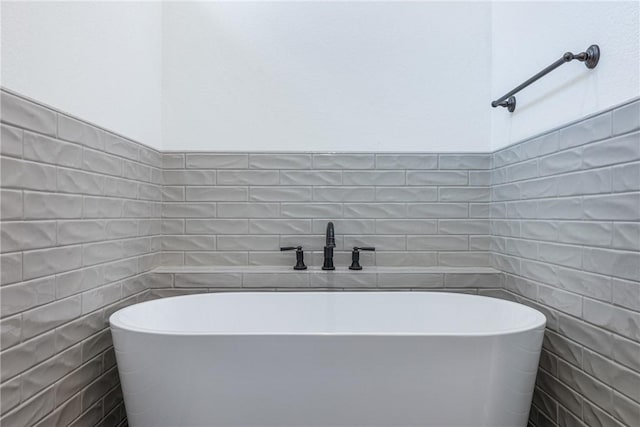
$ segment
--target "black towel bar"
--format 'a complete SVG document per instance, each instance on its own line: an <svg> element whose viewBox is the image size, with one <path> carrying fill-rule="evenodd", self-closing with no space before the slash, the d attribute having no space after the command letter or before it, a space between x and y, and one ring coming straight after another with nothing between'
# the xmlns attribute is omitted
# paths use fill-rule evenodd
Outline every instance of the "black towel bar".
<svg viewBox="0 0 640 427"><path fill-rule="evenodd" d="M562 57L515 88L501 97L493 101L490 105L495 108L499 106L507 108L509 112L513 112L516 107L516 99L514 95L550 72L554 70L563 64L571 61L575 59L579 61L584 62L587 68L591 69L595 68L598 63L600 56L600 51L599 46L594 44L590 46L586 51L578 54L574 54L570 52L566 52Z"/></svg>

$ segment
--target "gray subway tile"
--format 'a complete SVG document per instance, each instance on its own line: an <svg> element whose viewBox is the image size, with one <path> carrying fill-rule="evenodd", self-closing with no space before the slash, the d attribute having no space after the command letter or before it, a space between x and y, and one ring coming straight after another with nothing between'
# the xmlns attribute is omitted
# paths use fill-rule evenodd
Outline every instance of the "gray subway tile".
<svg viewBox="0 0 640 427"><path fill-rule="evenodd" d="M465 267L481 267L489 265L489 252L469 251L458 251L456 252L439 252L438 257L438 264L442 266Z"/></svg>
<svg viewBox="0 0 640 427"><path fill-rule="evenodd" d="M405 185L405 171L343 171L343 185L349 185Z"/></svg>
<svg viewBox="0 0 640 427"><path fill-rule="evenodd" d="M432 273L378 273L378 287L383 288L438 288L443 287L444 280L443 278L444 274Z"/></svg>
<svg viewBox="0 0 640 427"><path fill-rule="evenodd" d="M313 154L313 169L373 169L375 164L375 156L372 154Z"/></svg>
<svg viewBox="0 0 640 427"><path fill-rule="evenodd" d="M335 230L337 235L352 234L374 234L375 230L375 219L353 219L331 218L315 218L311 220L312 222L312 234L324 234L326 231L327 223L331 220L334 224ZM394 233L398 235L402 233Z"/></svg>
<svg viewBox="0 0 640 427"><path fill-rule="evenodd" d="M75 170L58 168L57 173L57 181L58 191L68 193L73 193L99 195L104 194L106 178L102 175ZM108 187L112 189L114 187L110 186Z"/></svg>
<svg viewBox="0 0 640 427"><path fill-rule="evenodd" d="M0 94L0 101L2 113L2 121L16 126L42 133L54 136L57 128L56 121L56 113L42 106L6 92L2 91Z"/></svg>
<svg viewBox="0 0 640 427"><path fill-rule="evenodd" d="M0 289L2 312L3 317L22 312L31 308L54 301L56 297L55 290L55 282L51 276L46 278L27 281L12 285L4 286Z"/></svg>
<svg viewBox="0 0 640 427"><path fill-rule="evenodd" d="M274 218L280 216L280 205L277 203L218 203L218 217L225 218Z"/></svg>
<svg viewBox="0 0 640 427"><path fill-rule="evenodd" d="M581 219L583 216L583 204L581 198L564 198L560 199L551 199L539 200L537 203L537 217L540 219L555 219L566 220Z"/></svg>
<svg viewBox="0 0 640 427"><path fill-rule="evenodd" d="M24 215L26 219L66 219L81 218L83 211L83 204L81 196L50 193L28 192L24 192Z"/></svg>
<svg viewBox="0 0 640 427"><path fill-rule="evenodd" d="M169 218L192 217L216 217L217 208L216 203L208 203L204 202L200 203L173 203L165 202L162 206L162 217ZM221 216L225 216L222 212L222 207L219 208L218 215Z"/></svg>
<svg viewBox="0 0 640 427"><path fill-rule="evenodd" d="M0 192L0 218L4 220L23 219L23 194L21 190L10 190L2 189Z"/></svg>
<svg viewBox="0 0 640 427"><path fill-rule="evenodd" d="M468 171L407 171L407 185L431 186L438 185L467 185L469 180L469 175Z"/></svg>
<svg viewBox="0 0 640 427"><path fill-rule="evenodd" d="M95 220L79 220L77 221L58 221L57 228L58 244L65 245L74 244L102 240L106 238L105 225L105 221Z"/></svg>
<svg viewBox="0 0 640 427"><path fill-rule="evenodd" d="M615 222L613 225L613 240L611 246L618 249L624 249L636 251L640 251L640 223L636 222Z"/></svg>
<svg viewBox="0 0 640 427"><path fill-rule="evenodd" d="M376 169L437 169L438 161L438 156L434 154L376 154Z"/></svg>
<svg viewBox="0 0 640 427"><path fill-rule="evenodd" d="M123 169L122 174L125 178L148 182L152 181L152 169L148 166L140 163L124 160L123 165Z"/></svg>
<svg viewBox="0 0 640 427"><path fill-rule="evenodd" d="M292 218L310 218L332 216L330 215L342 216L342 205L335 203L283 203L281 206L281 216Z"/></svg>
<svg viewBox="0 0 640 427"><path fill-rule="evenodd" d="M278 154L249 154L249 169L311 169L311 154L298 154L280 153Z"/></svg>
<svg viewBox="0 0 640 427"><path fill-rule="evenodd" d="M541 261L545 261L549 263L562 265L567 267L580 268L582 264L582 255L581 248L577 246L564 245L552 243L538 243L538 259Z"/></svg>
<svg viewBox="0 0 640 427"><path fill-rule="evenodd" d="M280 172L280 185L287 185L299 186L304 185L316 185L320 186L325 185L338 185L342 184L342 171L323 170L303 171L290 171L284 170Z"/></svg>
<svg viewBox="0 0 640 427"><path fill-rule="evenodd" d="M562 149L575 146L602 139L611 135L612 119L611 113L605 113L567 127L559 131L559 148Z"/></svg>
<svg viewBox="0 0 640 427"><path fill-rule="evenodd" d="M612 185L612 174L610 169L599 169L583 172L569 174L559 177L557 184L557 196L567 196L587 194L607 193L611 191Z"/></svg>
<svg viewBox="0 0 640 427"><path fill-rule="evenodd" d="M607 220L640 221L640 192L638 193L630 193L611 195L600 195L585 197L583 203L584 215L584 219Z"/></svg>
<svg viewBox="0 0 640 427"><path fill-rule="evenodd" d="M549 177L545 178L537 179L522 182L517 185L520 190L520 196L524 199L558 196L558 185L562 177L561 178L555 177Z"/></svg>
<svg viewBox="0 0 640 427"><path fill-rule="evenodd" d="M605 222L588 222L582 221L578 222L572 221L562 221L557 224L557 238L559 242L579 244L586 244L594 246L610 246L612 238L612 224Z"/></svg>
<svg viewBox="0 0 640 427"><path fill-rule="evenodd" d="M65 140L82 144L89 147L102 150L104 149L104 132L97 128L81 121L59 114L58 117L58 137Z"/></svg>
<svg viewBox="0 0 640 427"><path fill-rule="evenodd" d="M186 201L244 201L248 200L249 191L247 187L186 187Z"/></svg>
<svg viewBox="0 0 640 427"><path fill-rule="evenodd" d="M335 287L356 288L375 288L377 285L377 274L364 271L362 272L350 272L346 274L342 272L323 272L323 274L310 274L310 283L311 287L326 287L331 288Z"/></svg>
<svg viewBox="0 0 640 427"><path fill-rule="evenodd" d="M375 188L375 200L386 202L421 202L438 201L438 192L437 187L381 187L379 186Z"/></svg>
<svg viewBox="0 0 640 427"><path fill-rule="evenodd" d="M185 201L185 187L179 186L163 186L161 191L162 193L162 201Z"/></svg>
<svg viewBox="0 0 640 427"><path fill-rule="evenodd" d="M618 192L640 190L640 162L637 162L614 167L612 170L612 183L613 191Z"/></svg>
<svg viewBox="0 0 640 427"><path fill-rule="evenodd" d="M82 148L77 145L68 143L41 135L28 132L24 132L24 157L25 159L77 168L82 168Z"/></svg>
<svg viewBox="0 0 640 427"><path fill-rule="evenodd" d="M463 218L468 217L468 204L464 203L412 203L407 205L407 216L410 218Z"/></svg>
<svg viewBox="0 0 640 427"><path fill-rule="evenodd" d="M253 219L249 221L249 228L248 232L252 234L311 234L312 230L312 221L309 219L293 220L295 219Z"/></svg>
<svg viewBox="0 0 640 427"><path fill-rule="evenodd" d="M353 187L343 186L337 187L313 187L313 200L323 202L361 202L372 201L376 199L376 196L373 187Z"/></svg>
<svg viewBox="0 0 640 427"><path fill-rule="evenodd" d="M398 250L402 251L407 249L407 238L403 235L399 236L393 235L364 235L360 236L356 235L344 235L344 248L361 247L376 247L376 249L385 250L387 251Z"/></svg>
<svg viewBox="0 0 640 427"><path fill-rule="evenodd" d="M309 274L305 273L266 273L243 273L243 287L309 287Z"/></svg>
<svg viewBox="0 0 640 427"><path fill-rule="evenodd" d="M102 242L92 243L84 245L82 252L83 265L87 266L114 260L123 257L124 251L122 241L106 241Z"/></svg>
<svg viewBox="0 0 640 427"><path fill-rule="evenodd" d="M473 201L489 201L490 197L490 191L488 187L440 187L439 192L439 200L444 202Z"/></svg>
<svg viewBox="0 0 640 427"><path fill-rule="evenodd" d="M22 157L23 153L23 136L24 130L3 124L0 126L1 130L0 139L1 142L0 147L0 154L15 157Z"/></svg>
<svg viewBox="0 0 640 427"><path fill-rule="evenodd" d="M82 250L80 246L67 246L55 248L36 250L23 253L23 274L25 279L34 278L79 268L82 264Z"/></svg>
<svg viewBox="0 0 640 427"><path fill-rule="evenodd" d="M216 240L216 236L202 235L164 235L162 239L162 248L165 250L215 250L217 247Z"/></svg>
<svg viewBox="0 0 640 427"><path fill-rule="evenodd" d="M312 194L312 187L288 186L276 186L272 187L251 187L250 189L249 200L263 202L276 202L299 201L311 201L313 197Z"/></svg>
<svg viewBox="0 0 640 427"><path fill-rule="evenodd" d="M185 265L199 266L206 265L219 265L226 266L248 265L248 256L247 252L232 252L218 251L216 252L186 252L184 256L184 261Z"/></svg>
<svg viewBox="0 0 640 427"><path fill-rule="evenodd" d="M482 219L456 220L442 220L438 220L438 232L441 234L489 234L490 230L490 224L488 220Z"/></svg>
<svg viewBox="0 0 640 427"><path fill-rule="evenodd" d="M216 185L216 170L165 170L162 173L164 185Z"/></svg>
<svg viewBox="0 0 640 427"><path fill-rule="evenodd" d="M1 180L4 188L10 187L24 189L48 191L55 191L57 187L56 182L56 167L33 162L20 160L12 158L3 157L0 161L1 163Z"/></svg>
<svg viewBox="0 0 640 427"><path fill-rule="evenodd" d="M391 218L406 217L406 205L399 203L344 203L344 218ZM327 212L324 216L339 215L340 211Z"/></svg>
<svg viewBox="0 0 640 427"><path fill-rule="evenodd" d="M437 253L432 251L426 252L413 251L405 252L399 252L377 251L375 255L376 257L376 264L379 266L400 267L409 266L434 266L438 264Z"/></svg>
<svg viewBox="0 0 640 427"><path fill-rule="evenodd" d="M186 167L185 162L185 154L181 153L162 153L162 169L183 169Z"/></svg>
<svg viewBox="0 0 640 427"><path fill-rule="evenodd" d="M634 131L640 129L640 101L636 101L617 109L612 112L613 128L613 134L616 135L623 133Z"/></svg>
<svg viewBox="0 0 640 427"><path fill-rule="evenodd" d="M582 147L570 150L564 151L550 155L545 157L541 157L538 161L538 166L539 174L542 176L552 175L574 171L581 169L582 165Z"/></svg>
<svg viewBox="0 0 640 427"><path fill-rule="evenodd" d="M469 171L469 186L487 186L491 185L491 171L486 171Z"/></svg>
<svg viewBox="0 0 640 427"><path fill-rule="evenodd" d="M22 333L25 338L35 336L68 322L81 315L81 297L78 295L72 297L56 301L22 313L23 321L23 326Z"/></svg>
<svg viewBox="0 0 640 427"><path fill-rule="evenodd" d="M437 234L438 226L437 220L433 219L377 219L375 222L375 234L411 234L415 235L424 234Z"/></svg>
<svg viewBox="0 0 640 427"><path fill-rule="evenodd" d="M56 228L55 221L30 221L28 222L5 222L0 229L1 244L0 245L2 252L11 252L49 247L56 245Z"/></svg>
<svg viewBox="0 0 640 427"><path fill-rule="evenodd" d="M414 250L445 251L450 250L468 250L468 236L460 236L426 235L424 236L407 236L407 250Z"/></svg>
<svg viewBox="0 0 640 427"><path fill-rule="evenodd" d="M469 155L459 154L441 154L439 157L439 169L490 169L490 155L486 154Z"/></svg>
<svg viewBox="0 0 640 427"><path fill-rule="evenodd" d="M279 236L243 235L220 235L218 238L218 248L221 250L250 250L254 251L263 250L279 250Z"/></svg>
<svg viewBox="0 0 640 427"><path fill-rule="evenodd" d="M132 160L138 160L139 150L137 144L130 140L121 137L111 133L104 133L105 146L105 151L109 153L117 155Z"/></svg>
<svg viewBox="0 0 640 427"><path fill-rule="evenodd" d="M640 313L623 308L613 306L607 303L586 298L583 304L583 316L585 320L589 322L636 341L640 341Z"/></svg>
<svg viewBox="0 0 640 427"><path fill-rule="evenodd" d="M175 275L175 287L205 287L209 288L216 287L228 287L233 288L242 286L242 273L221 272L217 273L179 273Z"/></svg>
<svg viewBox="0 0 640 427"><path fill-rule="evenodd" d="M613 359L618 362L636 371L640 371L640 360L637 356L640 351L640 344L638 341L634 341L615 335L613 337L613 344L611 347Z"/></svg>
<svg viewBox="0 0 640 427"><path fill-rule="evenodd" d="M582 315L582 297L576 294L563 291L553 287L540 285L538 288L538 301L560 311L579 317Z"/></svg>
<svg viewBox="0 0 640 427"><path fill-rule="evenodd" d="M123 162L121 158L109 155L102 152L85 148L83 152L83 169L92 172L112 175L121 176L123 172Z"/></svg>
<svg viewBox="0 0 640 427"><path fill-rule="evenodd" d="M83 214L85 218L117 218L123 216L123 209L124 201L120 199L114 199L99 197L89 197L85 196L83 199Z"/></svg>
<svg viewBox="0 0 640 427"><path fill-rule="evenodd" d="M186 234L243 234L249 232L248 219L186 219Z"/></svg>
<svg viewBox="0 0 640 427"><path fill-rule="evenodd" d="M610 301L612 292L611 281L609 277L582 271L578 269L565 268L557 266L553 268L557 278L556 286L582 295L606 301Z"/></svg>
<svg viewBox="0 0 640 427"><path fill-rule="evenodd" d="M515 164L506 168L507 178L510 181L518 181L538 177L538 168L537 159L533 159L528 161Z"/></svg>
<svg viewBox="0 0 640 427"><path fill-rule="evenodd" d="M586 168L599 167L614 164L638 160L640 159L640 131L634 133L607 140L599 143L589 144L584 147L583 152L583 166Z"/></svg>
<svg viewBox="0 0 640 427"><path fill-rule="evenodd" d="M248 155L246 154L221 153L219 154L192 153L186 155L186 168L203 169L231 169L248 168Z"/></svg>
<svg viewBox="0 0 640 427"><path fill-rule="evenodd" d="M13 254L6 254L0 255L0 285L3 285L20 281L22 278L22 253L15 253Z"/></svg>
<svg viewBox="0 0 640 427"><path fill-rule="evenodd" d="M279 182L279 172L271 170L221 170L217 172L218 185L277 185Z"/></svg>

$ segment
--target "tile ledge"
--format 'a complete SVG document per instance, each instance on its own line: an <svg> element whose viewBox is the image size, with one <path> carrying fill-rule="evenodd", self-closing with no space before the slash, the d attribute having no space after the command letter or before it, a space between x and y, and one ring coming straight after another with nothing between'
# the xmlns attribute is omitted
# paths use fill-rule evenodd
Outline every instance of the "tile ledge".
<svg viewBox="0 0 640 427"><path fill-rule="evenodd" d="M278 266L162 266L151 270L150 273L259 273L292 273L315 274L353 274L374 273L378 274L382 273L389 274L443 274L447 273L460 274L498 274L502 272L490 267L382 267L375 267L377 266L365 267L359 271L352 271L345 267L339 267L332 271L324 271L319 267L311 267L307 270L295 271L292 267Z"/></svg>

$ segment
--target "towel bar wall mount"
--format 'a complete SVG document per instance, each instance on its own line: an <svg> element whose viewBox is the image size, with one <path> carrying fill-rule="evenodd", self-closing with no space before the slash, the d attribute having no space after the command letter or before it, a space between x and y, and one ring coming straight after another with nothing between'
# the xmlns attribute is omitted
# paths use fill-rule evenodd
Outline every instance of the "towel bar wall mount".
<svg viewBox="0 0 640 427"><path fill-rule="evenodd" d="M573 60L577 60L585 63L585 65L588 69L592 69L596 67L600 58L600 51L599 46L594 44L594 45L589 46L585 52L574 54L571 52L567 52L559 59L521 84L501 97L493 101L490 105L494 108L500 106L506 108L510 112L515 111L516 105L516 99L514 95L539 79L562 65Z"/></svg>

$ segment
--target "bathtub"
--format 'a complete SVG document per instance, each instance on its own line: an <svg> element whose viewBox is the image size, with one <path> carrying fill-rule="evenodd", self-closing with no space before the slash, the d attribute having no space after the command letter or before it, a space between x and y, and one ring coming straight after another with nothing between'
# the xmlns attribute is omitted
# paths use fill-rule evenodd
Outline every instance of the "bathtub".
<svg viewBox="0 0 640 427"><path fill-rule="evenodd" d="M128 419L130 427L246 426L526 426L546 319L534 309L509 301L472 295L424 292L310 292L294 293L256 292L188 295L146 302L122 309L109 317Z"/></svg>

